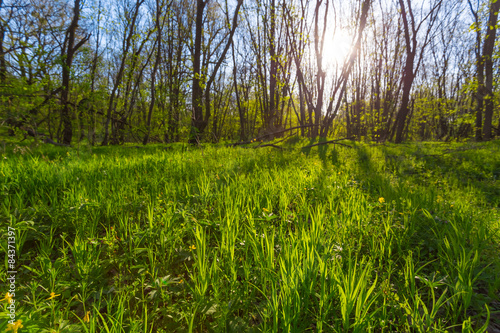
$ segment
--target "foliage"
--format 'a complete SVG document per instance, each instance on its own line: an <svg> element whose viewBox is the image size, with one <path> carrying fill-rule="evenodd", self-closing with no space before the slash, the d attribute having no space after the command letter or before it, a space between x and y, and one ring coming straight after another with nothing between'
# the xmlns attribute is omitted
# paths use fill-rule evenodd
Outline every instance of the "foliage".
<svg viewBox="0 0 500 333"><path fill-rule="evenodd" d="M2 252L6 252L7 225L16 228L17 263L17 314L23 325L18 332L206 332L299 332L452 331L485 332L490 314L498 310L500 264L498 256L500 141L479 144L443 144L375 145L350 143L351 147L324 145L306 149L297 148L314 142L296 137L284 144L287 149L205 146L197 148L176 143L168 148L156 145L91 148L31 147L9 144L2 151L0 163L0 219ZM6 280L6 266L2 266L0 276Z"/></svg>

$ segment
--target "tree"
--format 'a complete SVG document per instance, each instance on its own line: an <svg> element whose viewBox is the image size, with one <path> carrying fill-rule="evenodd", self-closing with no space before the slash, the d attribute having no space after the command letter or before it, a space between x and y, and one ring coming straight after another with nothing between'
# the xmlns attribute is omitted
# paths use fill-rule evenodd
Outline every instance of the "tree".
<svg viewBox="0 0 500 333"><path fill-rule="evenodd" d="M371 0L364 0L359 2L360 8L356 22L356 33L354 45L347 60L342 67L339 79L335 85L331 94L330 95L330 99L326 110L325 117L321 126L320 136L326 137L334 120L338 113L346 91L348 80L359 53L360 49L364 30L366 26L368 13L372 2Z"/></svg>
<svg viewBox="0 0 500 333"><path fill-rule="evenodd" d="M497 101L495 89L498 81L496 33L500 0L443 1L379 0L237 0L120 0L115 3L92 0L84 5L82 0L64 1L0 0L0 102L1 124L7 125L11 136L20 130L26 135L43 136L68 144L73 141L77 122L81 141L86 130L92 144L99 139L104 145L130 142L173 142L186 139L193 143L202 140L218 141L222 137L244 141L256 136L271 139L295 128L304 136L344 135L377 140L432 139L447 140L453 136L463 138L475 135L478 139L491 139L499 115L494 112ZM351 46L334 44L347 37Z"/></svg>
<svg viewBox="0 0 500 333"><path fill-rule="evenodd" d="M289 7L286 12L288 20L287 29L287 37L291 45L291 51L297 75L297 81L299 86L300 108L299 118L303 127L303 119L305 118L304 105L307 106L311 137L319 136L326 137L339 110L346 91L347 82L359 52L368 14L371 4L371 0L360 1L355 3L357 12L354 41L349 58L340 66L339 71L332 73L327 73L324 61L325 56L324 52L325 42L333 34L328 29L330 16L329 11L333 5L328 1L318 0L312 2L301 2L300 11L294 15ZM312 16L313 22L309 26L305 18ZM331 85L331 91L327 92L327 84ZM312 7L313 14L307 13ZM334 22L334 30L339 22ZM312 34L313 38L307 38Z"/></svg>
<svg viewBox="0 0 500 333"><path fill-rule="evenodd" d="M300 22L295 23L290 9L286 10L289 23L287 25L287 37L291 45L292 54L297 72L301 100L301 108L304 101L309 111L309 121L312 126L311 131L311 136L316 137L319 133L319 129L323 107L325 86L327 77L324 68L323 56L325 40L327 32L328 20L329 1L317 0L313 6L314 10L313 38L314 58L313 65L315 69L315 77L313 85L306 80L307 72L306 74L308 64L304 65L304 55L306 47L306 43L309 43L306 37L309 33L303 22L303 18L308 16L307 10L310 6L310 2L302 3L301 10L295 18ZM304 118L302 109L300 118ZM292 27L299 30L292 31ZM314 112L314 118L311 116Z"/></svg>
<svg viewBox="0 0 500 333"><path fill-rule="evenodd" d="M192 100L193 115L190 139L190 143L195 143L199 141L199 137L204 131L208 124L211 114L210 90L218 72L233 41L233 37L237 26L239 10L244 0L238 0L231 23L228 22L229 31L225 35L220 42L219 45L225 42L222 52L214 62L214 66L210 72L208 67L210 58L210 51L203 67L201 62L202 50L202 43L204 31L204 23L207 5L210 0L197 0L195 23L195 34L193 58ZM203 112L203 101L205 108L205 112Z"/></svg>
<svg viewBox="0 0 500 333"><path fill-rule="evenodd" d="M104 137L101 145L107 145L109 142L109 126L116 107L116 103L115 100L117 92L122 80L125 68L127 57L132 44L132 39L136 31L135 30L140 8L145 0L136 0L135 4L132 9L132 14L125 8L125 24L123 33L122 50L118 71L115 78L109 99L105 123L104 130Z"/></svg>
<svg viewBox="0 0 500 333"><path fill-rule="evenodd" d="M71 143L73 132L70 109L69 96L70 74L75 54L81 46L88 41L91 35L88 35L82 39L75 45L76 33L80 16L80 0L74 0L73 17L70 25L68 28L63 45L64 45L62 59L64 59L64 63L62 69L62 89L61 94L62 112L61 116L63 125L63 144L71 145Z"/></svg>
<svg viewBox="0 0 500 333"><path fill-rule="evenodd" d="M254 91L257 95L254 104L259 115L261 134L269 134L268 138L272 138L272 134L283 126L284 104L290 92L291 71L292 59L289 55L291 48L285 34L287 23L283 13L289 7L286 1L265 0L267 1L255 1L245 8L245 20L250 54L249 58L253 60L251 72L254 79Z"/></svg>
<svg viewBox="0 0 500 333"><path fill-rule="evenodd" d="M489 17L486 28L486 35L484 41L481 61L484 66L484 89L485 97L483 134L484 140L490 140L492 137L492 124L494 104L493 81L493 53L495 45L497 25L498 13L500 9L500 0L491 0L489 7Z"/></svg>
<svg viewBox="0 0 500 333"><path fill-rule="evenodd" d="M156 49L156 56L154 66L151 75L151 83L150 90L151 92L149 110L146 123L146 133L143 140L144 145L148 143L150 135L151 129L151 119L156 100L155 91L156 93L156 76L161 59L162 41L162 33L166 15L162 17L161 14L164 10L164 8L171 8L171 2L167 4L160 0L156 0L155 17L155 28L157 36L155 43Z"/></svg>
<svg viewBox="0 0 500 333"><path fill-rule="evenodd" d="M395 114L401 88L401 71L403 58L401 57L402 43L401 37L402 32L400 15L397 15L396 9L391 1L386 8L380 0L379 5L372 11L374 17L371 26L371 36L367 39L373 41L372 47L364 52L369 55L369 61L372 66L371 82L372 82L371 101L376 124L373 130L374 136L374 140L381 142L386 141L390 134L390 130ZM364 47L370 47L369 44Z"/></svg>
<svg viewBox="0 0 500 333"><path fill-rule="evenodd" d="M424 53L424 51L429 42L431 32L433 27L436 22L438 10L441 8L442 0L433 1L429 10L418 23L416 20L412 7L411 0L399 0L400 9L400 13L403 23L403 28L405 43L405 51L406 55L403 73L403 84L401 100L401 104L394 123L395 143L401 143L403 140L403 136L409 112L409 107L410 95L413 83L419 69ZM422 25L428 21L422 42L419 45L418 34Z"/></svg>
<svg viewBox="0 0 500 333"><path fill-rule="evenodd" d="M9 15L5 15L4 0L0 0L0 13L4 14L0 20L0 82L4 84L6 79L7 73L7 68L5 56L10 50L5 49L4 42L8 27L9 22L12 18L14 11L9 9L8 14Z"/></svg>
<svg viewBox="0 0 500 333"><path fill-rule="evenodd" d="M190 1L182 0L184 1L175 1L169 9L170 16L166 23L163 46L164 61L162 61L159 72L161 89L158 90L160 108L167 108L163 120L164 128L164 142L174 142L180 140L180 125L182 112L186 107L186 87L191 73L188 67L187 54L188 42L192 36L191 29L193 15Z"/></svg>

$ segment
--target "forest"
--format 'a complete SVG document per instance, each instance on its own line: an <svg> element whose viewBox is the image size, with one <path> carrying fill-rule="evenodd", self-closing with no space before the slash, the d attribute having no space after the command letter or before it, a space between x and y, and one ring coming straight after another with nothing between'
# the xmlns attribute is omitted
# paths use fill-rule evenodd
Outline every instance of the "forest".
<svg viewBox="0 0 500 333"><path fill-rule="evenodd" d="M367 0L360 1L314 0L289 1L271 0L223 1L205 0L189 1L176 0L62 1L3 0L0 4L0 93L1 132L18 138L35 137L47 142L68 145L84 140L92 145L117 145L126 143L219 142L245 142L257 137L268 139L294 134L306 137L344 137L367 141L398 143L417 140L488 140L500 134L497 91L499 51L496 35L499 3L495 1L469 0L465 1Z"/></svg>

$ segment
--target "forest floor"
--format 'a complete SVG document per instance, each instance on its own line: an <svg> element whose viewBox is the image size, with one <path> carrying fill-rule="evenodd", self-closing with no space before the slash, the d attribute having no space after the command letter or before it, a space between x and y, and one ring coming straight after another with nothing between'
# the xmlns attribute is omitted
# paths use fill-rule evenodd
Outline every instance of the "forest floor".
<svg viewBox="0 0 500 333"><path fill-rule="evenodd" d="M12 283L2 285L0 332L8 328L15 332L415 332L433 331L500 332L500 140L486 143L423 143L377 145L343 141L343 145L322 145L303 149L299 148L316 142L296 137L278 144L288 148L281 150L271 146L252 149L261 143L235 147L208 145L198 148L180 144L120 147L31 147L10 144L0 147L0 242L5 264L0 268L0 280ZM15 312L9 309L9 299L15 300Z"/></svg>

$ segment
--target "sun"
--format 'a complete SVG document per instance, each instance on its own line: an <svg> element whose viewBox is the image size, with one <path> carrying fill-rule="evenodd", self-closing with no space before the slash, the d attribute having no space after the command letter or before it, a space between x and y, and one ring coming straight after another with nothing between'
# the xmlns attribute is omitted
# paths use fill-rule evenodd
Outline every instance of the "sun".
<svg viewBox="0 0 500 333"><path fill-rule="evenodd" d="M323 52L323 59L325 59L325 63L326 67L334 67L342 65L349 55L354 43L352 37L348 33L343 30L338 29L333 36L329 37L331 38L326 37Z"/></svg>

